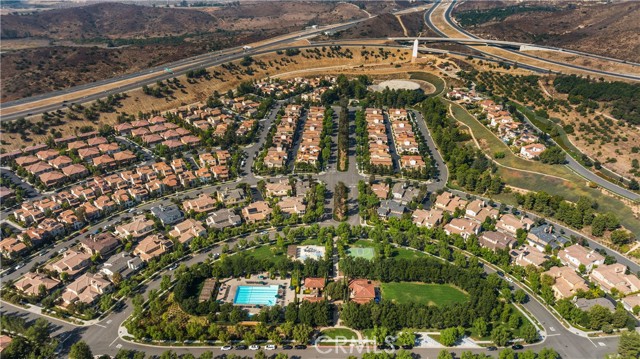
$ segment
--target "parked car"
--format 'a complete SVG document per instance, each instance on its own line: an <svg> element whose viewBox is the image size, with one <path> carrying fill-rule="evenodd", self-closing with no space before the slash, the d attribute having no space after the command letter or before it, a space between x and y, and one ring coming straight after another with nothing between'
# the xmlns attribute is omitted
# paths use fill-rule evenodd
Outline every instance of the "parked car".
<svg viewBox="0 0 640 359"><path fill-rule="evenodd" d="M283 348L285 350L289 350L293 349L293 346L289 345L283 345L282 349Z"/></svg>
<svg viewBox="0 0 640 359"><path fill-rule="evenodd" d="M68 250L68 248L66 247L62 247L62 248L58 250L58 254L62 254Z"/></svg>
<svg viewBox="0 0 640 359"><path fill-rule="evenodd" d="M294 348L300 350L306 349L307 347L306 345L302 345L298 344L300 345L295 345Z"/></svg>
<svg viewBox="0 0 640 359"><path fill-rule="evenodd" d="M228 345L224 346L222 346L221 349L223 351L228 351L232 349L233 349L233 347Z"/></svg>
<svg viewBox="0 0 640 359"><path fill-rule="evenodd" d="M270 344L268 345L266 345L265 348L267 350L274 350L278 347L276 345Z"/></svg>
<svg viewBox="0 0 640 359"><path fill-rule="evenodd" d="M413 345L402 345L401 348L407 350L413 349Z"/></svg>
<svg viewBox="0 0 640 359"><path fill-rule="evenodd" d="M486 348L488 349L486 350L491 351L496 351L498 348L494 346L490 346Z"/></svg>
<svg viewBox="0 0 640 359"><path fill-rule="evenodd" d="M260 346L258 345L250 345L249 348L249 350L259 350L260 348Z"/></svg>
<svg viewBox="0 0 640 359"><path fill-rule="evenodd" d="M512 346L512 349L515 350L520 350L524 348L523 345L517 344L516 344Z"/></svg>
<svg viewBox="0 0 640 359"><path fill-rule="evenodd" d="M247 348L247 346L245 345L238 345L234 348L237 350L246 350Z"/></svg>

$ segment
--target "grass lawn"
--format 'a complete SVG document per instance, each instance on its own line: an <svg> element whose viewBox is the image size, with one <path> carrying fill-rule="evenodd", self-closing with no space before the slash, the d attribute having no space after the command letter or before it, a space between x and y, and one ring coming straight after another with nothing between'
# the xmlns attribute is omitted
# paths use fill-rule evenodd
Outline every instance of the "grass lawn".
<svg viewBox="0 0 640 359"><path fill-rule="evenodd" d="M428 82L435 86L435 91L433 95L434 97L442 93L445 87L445 81L440 77L436 75L430 73L420 72L410 72L410 79L420 80Z"/></svg>
<svg viewBox="0 0 640 359"><path fill-rule="evenodd" d="M259 260L267 259L273 262L286 258L284 252L276 254L271 250L272 246L263 246L249 251L248 250L247 254Z"/></svg>
<svg viewBox="0 0 640 359"><path fill-rule="evenodd" d="M416 283L401 282L397 283L381 283L382 299L391 300L398 303L416 303L434 305L441 305L453 303L460 303L464 302L468 299L468 295L453 286L445 284L430 284Z"/></svg>
<svg viewBox="0 0 640 359"><path fill-rule="evenodd" d="M308 238L304 240L299 244L302 245L322 245L318 239L316 238Z"/></svg>
<svg viewBox="0 0 640 359"><path fill-rule="evenodd" d="M329 338L334 339L338 337L340 337L348 339L357 339L357 334L353 331L349 329L343 328L336 328L332 329L328 329L321 332L321 334Z"/></svg>

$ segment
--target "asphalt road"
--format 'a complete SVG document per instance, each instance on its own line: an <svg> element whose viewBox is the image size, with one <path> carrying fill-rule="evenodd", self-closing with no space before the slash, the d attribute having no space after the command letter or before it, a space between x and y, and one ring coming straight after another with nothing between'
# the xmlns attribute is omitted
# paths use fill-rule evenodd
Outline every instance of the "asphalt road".
<svg viewBox="0 0 640 359"><path fill-rule="evenodd" d="M640 80L640 76L630 74L604 71L596 69L584 67L550 59L536 56L529 54L524 51L516 51L505 49L506 50L517 54L523 56L549 63L566 67L577 70L589 72L596 74L627 79L636 81ZM452 20L451 15L456 0L451 0L446 10L443 14L444 20L452 27L458 31L474 39L479 39L479 38L461 28ZM532 44L534 46L550 50L559 51L571 52L564 49L547 46L543 46ZM594 56L590 54L580 53L580 55L585 56L594 57L600 59L604 58L601 56ZM448 37L441 32L437 32L442 36ZM446 2L440 2L438 3L446 4ZM578 54L576 51L572 53ZM475 49L481 52L483 51Z"/></svg>

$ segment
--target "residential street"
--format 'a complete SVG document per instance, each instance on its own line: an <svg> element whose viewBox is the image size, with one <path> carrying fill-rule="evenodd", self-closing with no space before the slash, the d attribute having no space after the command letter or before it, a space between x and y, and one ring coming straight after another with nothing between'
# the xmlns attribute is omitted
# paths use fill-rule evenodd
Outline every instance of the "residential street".
<svg viewBox="0 0 640 359"><path fill-rule="evenodd" d="M54 325L54 333L65 343L62 347L67 351L71 343L81 339L90 345L94 353L114 355L121 348L141 350L150 355L159 355L169 347L163 346L155 346L131 343L122 338L126 333L120 326L132 312L132 306L130 298L119 311L108 314L105 318L92 325L86 326L76 326L54 318L48 318ZM601 358L607 353L615 351L618 339L614 337L598 339L590 339L574 333L564 328L556 318L534 298L522 306L537 319L543 328L544 340L530 347L535 350L544 347L553 347L565 358ZM175 199L181 201L187 198L193 198L202 193L207 194L243 183L255 186L259 180L251 173L254 157L266 139L266 134L282 103L278 104L261 123L263 127L257 143L245 148L247 156L243 168L244 176L239 180L192 189L138 205L133 211L147 212L151 207L161 204L168 205ZM350 133L349 169L343 173L336 170L336 155L332 152L332 160L327 171L311 177L326 183L330 192L338 182L343 182L349 186L349 224L361 224L357 206L357 181L367 180L368 176L359 173L356 165L355 144L355 135L353 129ZM438 181L431 181L428 185L429 191L436 191L444 188L448 177L448 170L430 135L421 115L414 111L419 128L434 156L440 176ZM47 249L42 256L34 256L24 267L5 276L4 280L15 280L30 270L36 262L42 262L85 235L83 234ZM296 350L289 352L305 358L347 358L350 354L348 348L328 354L310 346L306 351ZM122 212L91 226L86 233L113 225L126 217L131 217L132 213ZM192 256L182 262L188 266L206 260L210 255L221 252L221 246L217 245L210 249ZM159 288L162 275L172 273L166 268L141 288L141 292L147 294L150 290ZM37 319L37 315L23 309L3 302L3 313L17 313L31 319ZM217 353L221 350L217 348L174 347L173 350L179 353L189 352L196 355L208 350L213 350ZM435 357L441 348L415 348L414 352L427 357ZM320 226L335 226L339 224L326 216L324 221L320 222ZM486 352L486 349L452 349L457 353L468 350L475 352ZM226 243L232 248L240 238L234 238ZM250 240L259 234L254 233L245 238ZM327 204L327 213L331 213L331 205ZM272 229L268 231L272 237L276 230ZM338 151L334 143L333 152ZM229 353L242 353L234 350ZM487 267L488 272L494 271Z"/></svg>

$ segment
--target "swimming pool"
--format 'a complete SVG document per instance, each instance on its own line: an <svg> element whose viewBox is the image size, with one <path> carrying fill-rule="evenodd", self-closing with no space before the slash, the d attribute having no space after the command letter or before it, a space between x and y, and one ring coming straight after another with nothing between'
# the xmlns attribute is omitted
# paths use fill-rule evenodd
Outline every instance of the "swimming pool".
<svg viewBox="0 0 640 359"><path fill-rule="evenodd" d="M238 286L235 293L234 304L241 305L267 305L271 306L276 304L279 285L271 285L269 286Z"/></svg>

